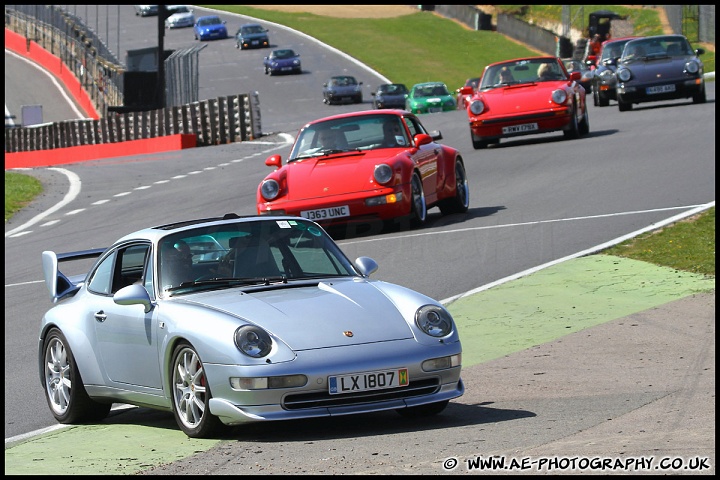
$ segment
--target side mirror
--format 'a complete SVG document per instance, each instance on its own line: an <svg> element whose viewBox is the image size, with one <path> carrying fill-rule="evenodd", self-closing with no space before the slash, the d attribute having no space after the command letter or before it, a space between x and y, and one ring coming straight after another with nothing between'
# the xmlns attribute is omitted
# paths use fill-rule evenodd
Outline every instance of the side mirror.
<svg viewBox="0 0 720 480"><path fill-rule="evenodd" d="M276 154L267 158L265 162L266 166L270 167L274 167L274 168L278 169L282 166L281 156L277 154Z"/></svg>
<svg viewBox="0 0 720 480"><path fill-rule="evenodd" d="M570 73L570 80L573 81L578 81L580 80L582 76L581 72L575 71Z"/></svg>
<svg viewBox="0 0 720 480"><path fill-rule="evenodd" d="M416 146L419 147L423 145L431 143L433 141L433 137L427 134L422 133L418 133L414 138Z"/></svg>
<svg viewBox="0 0 720 480"><path fill-rule="evenodd" d="M145 314L151 311L153 306L147 291L143 285L133 284L122 288L113 295L113 300L116 304L125 306L132 305L143 305Z"/></svg>

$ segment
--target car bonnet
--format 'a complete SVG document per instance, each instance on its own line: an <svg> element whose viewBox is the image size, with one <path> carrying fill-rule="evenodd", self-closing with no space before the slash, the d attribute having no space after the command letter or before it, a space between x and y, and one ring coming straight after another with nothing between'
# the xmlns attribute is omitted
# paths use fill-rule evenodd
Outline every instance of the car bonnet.
<svg viewBox="0 0 720 480"><path fill-rule="evenodd" d="M694 57L688 56L685 57L679 57L652 59L645 61L634 62L624 64L629 68L633 75L633 81L648 83L654 82L659 83L665 81L681 79L685 78L690 79L685 73L685 64Z"/></svg>
<svg viewBox="0 0 720 480"><path fill-rule="evenodd" d="M369 150L361 152L353 151L321 157L309 158L295 161L287 164L283 167L284 173L287 177L288 191L286 199L291 201L361 192L379 188L376 183L370 183L376 165L385 161L392 162L393 157L389 157L386 151L380 150Z"/></svg>
<svg viewBox="0 0 720 480"><path fill-rule="evenodd" d="M567 81L556 81L554 82L544 82L525 84L503 88L499 88L483 91L481 94L483 100L489 108L489 116L515 114L530 111L546 110L552 106L558 107L551 102L550 98L553 91L567 84Z"/></svg>
<svg viewBox="0 0 720 480"><path fill-rule="evenodd" d="M412 331L395 304L370 281L358 277L313 283L303 287L290 287L286 285L255 290L247 289L241 295L237 289L217 291L182 297L183 301L219 310L245 319L262 327L279 338L295 351L349 345L353 345L413 338ZM414 317L414 307L404 314Z"/></svg>

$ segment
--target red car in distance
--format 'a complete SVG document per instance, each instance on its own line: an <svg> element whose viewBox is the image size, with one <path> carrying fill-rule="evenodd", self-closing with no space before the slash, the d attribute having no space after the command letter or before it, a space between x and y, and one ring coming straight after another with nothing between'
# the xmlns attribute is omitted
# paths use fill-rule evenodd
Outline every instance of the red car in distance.
<svg viewBox="0 0 720 480"><path fill-rule="evenodd" d="M425 223L428 210L437 206L443 214L467 212L469 204L469 187L462 156L455 148L437 142L443 138L439 131L428 132L415 115L400 109L384 109L354 112L331 116L308 123L299 132L286 162L277 154L270 156L264 163L275 170L262 180L257 189L257 212L261 215L293 215L311 219L326 227L340 224L390 222L399 219L408 219L409 226L416 227Z"/></svg>
<svg viewBox="0 0 720 480"><path fill-rule="evenodd" d="M561 59L556 57L543 56L523 58L494 63L485 67L479 88L472 96L467 107L472 145L476 149L486 148L489 144L498 144L501 139L557 131L562 131L566 138L573 139L589 133L589 122L585 89L580 85L581 72L568 73Z"/></svg>

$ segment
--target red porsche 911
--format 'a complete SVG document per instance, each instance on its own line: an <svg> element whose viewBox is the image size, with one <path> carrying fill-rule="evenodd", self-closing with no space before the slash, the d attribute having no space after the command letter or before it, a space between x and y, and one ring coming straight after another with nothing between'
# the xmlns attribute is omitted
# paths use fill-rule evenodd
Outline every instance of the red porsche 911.
<svg viewBox="0 0 720 480"><path fill-rule="evenodd" d="M479 88L470 99L467 106L472 144L475 149L485 148L490 144L497 144L504 138L558 131L563 131L566 138L574 139L589 133L589 121L586 100L586 90L580 85L581 72L568 73L561 59L554 57L530 57L500 62L489 65L484 70Z"/></svg>
<svg viewBox="0 0 720 480"><path fill-rule="evenodd" d="M410 226L416 227L425 223L428 209L438 206L442 214L463 213L469 209L469 190L463 158L458 150L436 142L442 139L440 131L428 132L415 115L403 110L389 109L354 112L327 117L306 124L300 131L284 165L279 154L270 156L265 163L275 169L260 184L257 191L257 212L262 215L294 215L311 219L324 226L354 223L372 223L408 219Z"/></svg>

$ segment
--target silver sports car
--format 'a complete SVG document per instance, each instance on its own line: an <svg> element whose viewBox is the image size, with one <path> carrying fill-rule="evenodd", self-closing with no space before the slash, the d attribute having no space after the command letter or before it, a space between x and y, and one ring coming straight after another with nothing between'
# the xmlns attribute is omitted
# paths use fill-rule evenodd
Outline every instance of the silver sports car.
<svg viewBox="0 0 720 480"><path fill-rule="evenodd" d="M461 342L452 316L438 301L404 287L368 278L378 267L372 259L360 256L353 264L320 225L300 217L228 216L157 226L126 235L108 248L58 254L50 250L41 253L45 279L54 306L43 316L39 341L39 366L41 383L54 417L62 423L97 421L107 416L113 402L173 411L179 427L190 437L216 436L224 425L237 425L249 422L344 415L393 409L402 415L419 416L438 414L451 400L465 393L461 376ZM99 257L86 275L65 275L58 270L59 262Z"/></svg>

